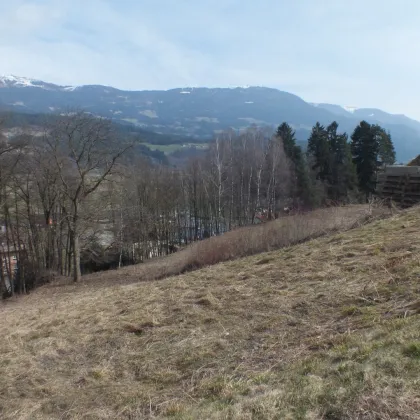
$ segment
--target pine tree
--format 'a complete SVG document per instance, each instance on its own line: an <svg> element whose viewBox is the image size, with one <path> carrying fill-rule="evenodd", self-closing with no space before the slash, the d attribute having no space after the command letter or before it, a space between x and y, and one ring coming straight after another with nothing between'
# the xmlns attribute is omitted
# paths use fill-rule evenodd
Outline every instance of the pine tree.
<svg viewBox="0 0 420 420"><path fill-rule="evenodd" d="M299 200L305 205L312 206L313 200L308 170L306 161L304 155L300 146L296 145L295 133L288 123L284 122L278 127L276 136L282 140L284 151L291 163L292 167L292 171L295 181L292 186L291 196Z"/></svg>
<svg viewBox="0 0 420 420"><path fill-rule="evenodd" d="M318 123L313 128L308 143L308 158L312 163L311 167L315 175L316 179L322 181L326 192L327 198L340 202L348 200L349 192L356 188L357 183L353 161L347 135L346 133L341 134L337 133L338 125L334 120L327 128Z"/></svg>
<svg viewBox="0 0 420 420"><path fill-rule="evenodd" d="M348 137L346 133L337 136L337 139L335 144L333 168L333 176L331 181L332 189L332 198L339 201L347 201L351 191L355 191L357 188L357 180L356 169L352 159L350 144L348 142Z"/></svg>
<svg viewBox="0 0 420 420"><path fill-rule="evenodd" d="M283 142L283 146L286 156L294 163L295 150L296 146L295 132L293 130L290 125L285 122L283 122L278 128L276 133L277 137L281 138Z"/></svg>
<svg viewBox="0 0 420 420"><path fill-rule="evenodd" d="M357 184L357 179L354 165L352 159L351 150L348 141L348 137L346 133L341 134L337 133L338 125L335 121L327 127L330 158L329 164L330 172L327 180L329 185L328 192L329 198L330 198L336 201L347 201L349 194L349 192L355 189Z"/></svg>
<svg viewBox="0 0 420 420"><path fill-rule="evenodd" d="M372 128L373 131L379 146L378 156L379 166L386 165L391 165L395 163L396 159L396 155L395 151L390 132L386 132L383 128L378 125L373 125Z"/></svg>
<svg viewBox="0 0 420 420"><path fill-rule="evenodd" d="M377 172L382 163L395 161L395 151L393 151L392 141L389 135L380 127L375 125L371 125L365 121L361 121L354 131L351 137L351 149L357 173L359 186L360 190L364 192L367 200L371 194L375 191L376 185L376 178Z"/></svg>
<svg viewBox="0 0 420 420"><path fill-rule="evenodd" d="M330 174L330 150L327 130L318 121L313 128L310 136L308 140L307 154L311 163L311 169L316 173L316 179L323 181L327 181Z"/></svg>

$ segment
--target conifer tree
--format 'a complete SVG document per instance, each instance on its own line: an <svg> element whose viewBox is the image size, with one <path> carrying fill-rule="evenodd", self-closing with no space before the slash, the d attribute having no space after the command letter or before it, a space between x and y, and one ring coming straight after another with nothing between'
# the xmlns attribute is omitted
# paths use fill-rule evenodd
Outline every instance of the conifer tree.
<svg viewBox="0 0 420 420"><path fill-rule="evenodd" d="M326 191L327 197L335 201L347 201L348 197L350 191L355 189L357 184L351 152L346 133L341 134L337 132L339 126L335 121L326 128L318 122L313 128L308 143L308 158L311 163L311 167L314 172L316 179L321 180L325 187Z"/></svg>
<svg viewBox="0 0 420 420"><path fill-rule="evenodd" d="M386 164L391 164L395 163L395 152L391 137L383 128L377 125L371 125L365 121L361 121L354 131L351 137L351 150L356 168L360 190L364 192L367 200L371 194L375 191L377 174L380 167Z"/></svg>
<svg viewBox="0 0 420 420"><path fill-rule="evenodd" d="M329 165L330 171L328 179L329 187L329 198L338 201L347 201L350 192L356 188L357 184L357 179L354 165L352 159L351 150L348 141L348 137L346 133L341 134L337 133L338 125L335 121L327 127L328 142L329 146L330 160Z"/></svg>
<svg viewBox="0 0 420 420"><path fill-rule="evenodd" d="M305 205L312 206L313 201L307 164L303 153L301 147L296 144L295 131L284 121L278 128L276 133L277 137L282 139L284 151L292 166L292 170L294 181L291 187L292 189L291 194L294 199L298 199Z"/></svg>
<svg viewBox="0 0 420 420"><path fill-rule="evenodd" d="M378 157L378 161L380 166L385 165L390 165L395 164L396 159L396 155L395 151L390 132L386 132L383 128L378 125L371 126L379 146Z"/></svg>

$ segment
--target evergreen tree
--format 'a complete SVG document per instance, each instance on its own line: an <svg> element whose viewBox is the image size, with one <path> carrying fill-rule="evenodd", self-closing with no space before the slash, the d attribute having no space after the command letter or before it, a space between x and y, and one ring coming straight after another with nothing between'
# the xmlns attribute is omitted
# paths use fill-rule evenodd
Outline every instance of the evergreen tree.
<svg viewBox="0 0 420 420"><path fill-rule="evenodd" d="M331 199L338 201L347 201L349 194L349 192L355 189L357 184L357 179L354 165L352 159L351 150L348 141L348 137L346 133L341 134L337 133L338 125L335 121L327 127L327 131L330 159L329 164L330 172L327 180L329 184L329 189L328 194Z"/></svg>
<svg viewBox="0 0 420 420"><path fill-rule="evenodd" d="M390 165L395 164L396 159L396 155L395 151L390 132L386 132L383 128L378 125L373 125L372 128L373 131L379 146L378 157L378 161L380 166L385 165Z"/></svg>
<svg viewBox="0 0 420 420"><path fill-rule="evenodd" d="M346 132L340 135L337 131L339 126L335 121L326 128L318 123L313 127L311 135L308 141L308 158L312 163L312 169L317 179L322 181L326 190L327 198L337 201L347 201L350 190L354 190L357 184L354 166Z"/></svg>
<svg viewBox="0 0 420 420"><path fill-rule="evenodd" d="M311 163L311 168L316 175L316 179L323 181L327 181L330 174L330 150L327 130L318 121L312 129L311 134L308 140L307 154Z"/></svg>
<svg viewBox="0 0 420 420"><path fill-rule="evenodd" d="M281 138L283 142L283 147L286 155L293 163L296 151L296 144L295 133L289 124L283 122L278 128L276 133L277 137Z"/></svg>
<svg viewBox="0 0 420 420"><path fill-rule="evenodd" d="M298 199L306 205L312 206L313 201L309 176L307 165L304 155L300 146L296 145L295 131L284 121L278 128L276 133L277 137L282 139L284 151L292 165L292 170L295 180L292 186L291 195L296 199Z"/></svg>
<svg viewBox="0 0 420 420"><path fill-rule="evenodd" d="M395 161L395 152L390 134L386 133L384 129L377 125L371 125L365 121L361 121L354 131L351 137L352 142L351 147L353 158L356 168L360 190L364 192L367 200L371 194L375 191L376 185L376 178L379 168L384 164L393 164Z"/></svg>
<svg viewBox="0 0 420 420"><path fill-rule="evenodd" d="M335 144L333 168L333 176L331 181L332 189L332 198L339 201L348 200L350 192L357 190L357 178L355 166L353 162L350 145L348 142L348 135L345 133L338 136Z"/></svg>
<svg viewBox="0 0 420 420"><path fill-rule="evenodd" d="M328 171L324 179L329 185L330 192L329 194L330 198L336 198L334 193L333 195L331 191L338 180L339 175L338 172L339 161L338 157L336 153L338 147L339 139L339 135L337 132L338 126L337 122L333 121L326 129L327 140L328 150L327 155L325 158L326 160L328 155Z"/></svg>

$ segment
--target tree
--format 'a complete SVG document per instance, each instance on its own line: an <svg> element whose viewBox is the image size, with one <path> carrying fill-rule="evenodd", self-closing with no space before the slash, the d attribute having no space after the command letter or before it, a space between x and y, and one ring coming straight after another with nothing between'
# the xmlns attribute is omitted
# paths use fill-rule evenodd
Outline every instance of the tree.
<svg viewBox="0 0 420 420"><path fill-rule="evenodd" d="M269 219L275 218L276 212L279 207L279 201L282 200L284 205L284 200L288 198L288 191L290 191L290 171L287 162L287 158L285 154L281 139L273 136L269 140L267 146L268 154L267 152L266 165L267 169L266 174L266 203Z"/></svg>
<svg viewBox="0 0 420 420"><path fill-rule="evenodd" d="M209 148L208 175L207 179L209 182L206 189L207 196L211 207L215 223L216 234L222 233L225 229L225 212L226 202L224 199L227 193L228 187L228 168L230 159L229 158L229 147L230 139L234 133L229 130L217 135L214 141Z"/></svg>
<svg viewBox="0 0 420 420"><path fill-rule="evenodd" d="M18 164L21 160L26 148L28 139L26 135L20 134L11 141L3 134L3 128L5 124L5 120L0 118L0 211L2 227L0 235L1 254L0 259L0 292L13 295L15 291L13 282L14 278L9 258L4 257L9 254L11 248L21 246L16 237L12 220L12 212L16 202L16 195L13 189L14 178ZM6 278L5 274L7 274L8 280Z"/></svg>
<svg viewBox="0 0 420 420"><path fill-rule="evenodd" d="M322 181L326 181L330 175L330 148L328 140L328 133L324 126L317 122L315 126L312 129L308 142L307 152L309 160L311 163L311 169L316 173L316 178Z"/></svg>
<svg viewBox="0 0 420 420"><path fill-rule="evenodd" d="M295 132L288 123L284 122L277 128L277 137L282 138L283 148L286 155L291 161L295 163L297 147L296 145Z"/></svg>
<svg viewBox="0 0 420 420"><path fill-rule="evenodd" d="M313 200L308 170L304 155L300 146L296 145L295 131L284 121L278 128L276 134L278 138L282 139L283 148L286 156L289 160L291 164L292 173L291 175L294 182L291 183L291 196L296 200L298 200L309 206L313 205Z"/></svg>
<svg viewBox="0 0 420 420"><path fill-rule="evenodd" d="M395 151L390 132L386 132L383 128L378 125L373 125L372 128L373 131L379 146L378 156L379 166L387 165L391 165L395 164L396 159L396 155Z"/></svg>
<svg viewBox="0 0 420 420"><path fill-rule="evenodd" d="M350 147L346 133L338 133L338 124L334 121L326 128L318 123L313 128L308 143L308 159L315 177L315 181L322 182L324 193L324 197L337 202L347 201L350 191L354 190L357 184L354 165L352 159Z"/></svg>
<svg viewBox="0 0 420 420"><path fill-rule="evenodd" d="M339 134L337 131L338 129L338 124L334 122L327 127L327 134L329 149L329 173L327 178L328 184L328 195L330 199L340 202L348 200L349 192L355 189L357 184L355 168L352 159L351 150L348 141L348 137L346 133Z"/></svg>
<svg viewBox="0 0 420 420"><path fill-rule="evenodd" d="M69 203L64 207L67 218L73 252L73 281L78 282L81 277L80 260L81 248L80 250L81 220L83 213L83 205L87 197L94 193L113 171L117 161L130 146L116 149L110 121L92 116L83 112L69 114L59 121L47 132L45 137L47 148L57 169L63 192Z"/></svg>
<svg viewBox="0 0 420 420"><path fill-rule="evenodd" d="M375 191L376 185L376 178L378 171L382 165L395 163L395 152L390 134L378 125L371 125L365 121L361 121L354 131L351 137L351 150L356 168L360 190L364 192L367 200L371 194Z"/></svg>

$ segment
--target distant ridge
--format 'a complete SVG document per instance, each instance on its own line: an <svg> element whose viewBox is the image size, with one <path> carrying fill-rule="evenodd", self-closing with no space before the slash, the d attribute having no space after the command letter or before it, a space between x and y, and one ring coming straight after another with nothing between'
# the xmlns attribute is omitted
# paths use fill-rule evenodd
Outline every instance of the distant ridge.
<svg viewBox="0 0 420 420"><path fill-rule="evenodd" d="M420 153L420 122L401 115L391 114L379 109L360 108L321 103L309 103L294 94L262 86L232 86L224 88L185 87L166 90L126 91L103 85L63 86L24 77L10 75L0 77L0 107L30 113L58 113L69 108L76 107L127 124L158 133L185 136L202 139L209 139L219 132L228 128L243 130L251 125L266 126L273 128L285 120L296 130L298 141L306 141L309 136L311 128L316 122L326 125L336 120L340 130L350 134L361 120L379 124L391 133L396 148L398 161L408 161Z"/></svg>

